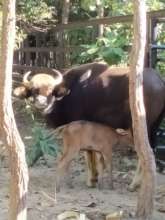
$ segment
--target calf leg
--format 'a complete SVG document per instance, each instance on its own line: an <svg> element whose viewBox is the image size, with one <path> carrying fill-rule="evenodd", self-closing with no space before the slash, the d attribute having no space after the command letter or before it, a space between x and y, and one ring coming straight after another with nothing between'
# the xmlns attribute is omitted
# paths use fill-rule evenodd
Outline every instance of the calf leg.
<svg viewBox="0 0 165 220"><path fill-rule="evenodd" d="M101 189L103 188L103 175L105 167L104 160L104 158L102 154L100 153L96 153L96 166L98 173L98 188Z"/></svg>
<svg viewBox="0 0 165 220"><path fill-rule="evenodd" d="M96 185L97 177L96 162L96 153L93 151L85 151L84 154L86 162L87 168L87 186L90 187L95 187Z"/></svg>
<svg viewBox="0 0 165 220"><path fill-rule="evenodd" d="M105 150L103 153L103 155L105 162L108 173L109 183L109 188L112 189L113 189L113 185L112 170L112 152L109 146L109 150L111 151L107 151L106 147Z"/></svg>
<svg viewBox="0 0 165 220"><path fill-rule="evenodd" d="M56 190L59 191L60 191L60 187L61 183L60 181L62 177L66 174L66 170L67 172L69 168L69 166L71 162L78 152L78 150L77 149L72 147L73 146L69 146L68 148L67 146L67 151L64 152L58 163L57 170L56 185ZM70 180L66 182L70 185L71 183Z"/></svg>

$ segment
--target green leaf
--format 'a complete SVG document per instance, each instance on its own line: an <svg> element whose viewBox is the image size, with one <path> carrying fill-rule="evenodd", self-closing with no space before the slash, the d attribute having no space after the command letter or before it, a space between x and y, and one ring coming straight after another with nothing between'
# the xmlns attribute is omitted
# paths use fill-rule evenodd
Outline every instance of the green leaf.
<svg viewBox="0 0 165 220"><path fill-rule="evenodd" d="M36 123L32 129L33 143L29 148L27 154L27 160L29 165L31 166L42 156L46 154L54 157L57 156L57 155L59 151L59 140L56 140L59 138L56 138L53 132L41 126L40 124Z"/></svg>
<svg viewBox="0 0 165 220"><path fill-rule="evenodd" d="M99 49L96 45L94 45L89 49L87 50L87 54L91 55L97 53Z"/></svg>
<svg viewBox="0 0 165 220"><path fill-rule="evenodd" d="M104 48L101 53L102 56L105 61L110 65L114 64L118 64L121 60L123 53L122 49L120 48Z"/></svg>
<svg viewBox="0 0 165 220"><path fill-rule="evenodd" d="M33 166L42 155L43 157L43 153L38 145L35 145L26 152L26 158L28 166Z"/></svg>

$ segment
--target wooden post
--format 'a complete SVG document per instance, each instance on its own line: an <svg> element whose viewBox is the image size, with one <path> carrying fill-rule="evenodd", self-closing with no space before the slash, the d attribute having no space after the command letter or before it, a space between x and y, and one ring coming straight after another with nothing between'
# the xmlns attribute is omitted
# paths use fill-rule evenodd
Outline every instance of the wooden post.
<svg viewBox="0 0 165 220"><path fill-rule="evenodd" d="M130 82L129 86L130 104L133 124L133 128L135 148L137 153L140 160L141 167L142 173L142 178L141 187L139 193L137 208L137 216L139 220L151 220L151 218L154 206L154 197L155 187L156 169L155 162L153 153L148 140L148 136L146 122L146 116L143 97L143 70L145 49L146 35L146 19L145 0L137 0L133 1L134 7L134 39L132 52L131 57L132 58L131 67Z"/></svg>
<svg viewBox="0 0 165 220"><path fill-rule="evenodd" d="M11 220L26 220L27 211L26 207L26 203L28 183L28 171L26 162L25 157L25 152L24 145L17 129L14 116L12 105L12 99L11 95L12 91L12 75L13 53L15 33L15 0L4 0L3 3L3 16L2 37L0 53L1 54L0 65L0 76L1 74L0 87L0 130L9 153L9 158L11 175L10 182L10 195L9 218Z"/></svg>
<svg viewBox="0 0 165 220"><path fill-rule="evenodd" d="M25 65L29 66L31 61L30 60L30 52L24 52L25 60ZM24 41L23 46L25 48L29 47L29 43L27 37Z"/></svg>
<svg viewBox="0 0 165 220"><path fill-rule="evenodd" d="M96 0L97 12L98 19L99 18L103 18L104 16L104 3L100 0ZM102 37L104 33L104 25L103 24L99 24L98 27L98 37Z"/></svg>
<svg viewBox="0 0 165 220"><path fill-rule="evenodd" d="M151 21L151 43L150 47L151 45L150 52L150 67L154 68L156 67L157 59L157 48L152 48L153 45L156 45L157 41L157 27L158 29L157 24L157 19L153 18Z"/></svg>

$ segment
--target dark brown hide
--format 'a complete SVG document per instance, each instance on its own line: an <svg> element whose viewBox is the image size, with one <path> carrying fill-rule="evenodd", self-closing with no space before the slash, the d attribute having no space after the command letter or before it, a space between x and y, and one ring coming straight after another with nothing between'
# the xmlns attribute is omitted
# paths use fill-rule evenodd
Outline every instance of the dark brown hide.
<svg viewBox="0 0 165 220"><path fill-rule="evenodd" d="M46 116L48 122L51 126L55 127L77 120L85 120L98 122L106 124L116 128L128 129L131 125L131 116L129 104L128 89L129 84L128 80L129 68L108 68L102 64L92 63L94 64L82 65L72 69L64 74L64 79L62 85L55 88L55 95L57 95L61 88L65 88L70 90L70 94L65 96L62 100L55 102L51 112ZM148 130L150 141L153 146L154 143L155 132L164 114L165 98L165 84L156 71L152 69L144 69L144 97L146 109ZM91 73L85 77L84 76L91 68Z"/></svg>

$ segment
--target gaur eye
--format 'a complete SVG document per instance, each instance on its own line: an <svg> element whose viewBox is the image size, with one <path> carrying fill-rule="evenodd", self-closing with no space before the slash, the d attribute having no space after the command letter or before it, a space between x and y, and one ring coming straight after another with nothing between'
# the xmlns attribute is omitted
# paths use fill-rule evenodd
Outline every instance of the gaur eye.
<svg viewBox="0 0 165 220"><path fill-rule="evenodd" d="M30 97L31 95L32 97L32 91L31 90L27 90L26 98Z"/></svg>
<svg viewBox="0 0 165 220"><path fill-rule="evenodd" d="M34 95L38 95L39 93L39 89L37 88L33 88L32 91L33 96Z"/></svg>

